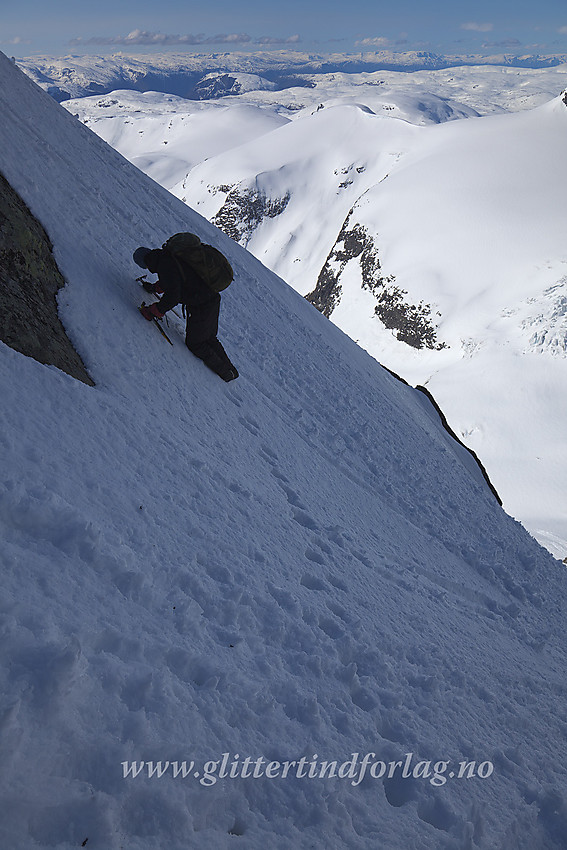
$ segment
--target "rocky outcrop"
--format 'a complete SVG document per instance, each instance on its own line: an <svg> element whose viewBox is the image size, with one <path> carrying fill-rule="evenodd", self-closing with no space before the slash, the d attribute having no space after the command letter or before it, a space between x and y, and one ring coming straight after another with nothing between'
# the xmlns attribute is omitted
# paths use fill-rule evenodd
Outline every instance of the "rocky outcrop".
<svg viewBox="0 0 567 850"><path fill-rule="evenodd" d="M190 99L202 100L219 98L227 96L236 96L249 91L276 90L276 84L256 74L240 73L225 73L215 72L206 75L200 79L189 94Z"/></svg>
<svg viewBox="0 0 567 850"><path fill-rule="evenodd" d="M375 243L370 233L359 223L352 223L352 209L342 227L336 242L319 275L316 288L305 297L325 315L329 318L340 302L342 295L341 277L348 262L356 259L360 268L362 288L372 293L376 302L373 314L402 342L417 349L426 348L438 350L447 346L437 340L437 330L433 321L431 306L422 301L417 304L410 303L407 298L408 293L395 284L395 276L383 276Z"/></svg>
<svg viewBox="0 0 567 850"><path fill-rule="evenodd" d="M274 218L280 215L285 210L290 199L289 193L280 198L272 199L268 197L256 188L249 188L243 187L239 184L231 189L222 207L212 220L213 224L224 232L235 241L246 246L257 227L267 218Z"/></svg>
<svg viewBox="0 0 567 850"><path fill-rule="evenodd" d="M89 385L94 385L81 359L73 347L58 316L56 298L56 292L66 284L52 255L52 247L46 232L4 177L0 174L0 339L14 349L44 364L53 365Z"/></svg>

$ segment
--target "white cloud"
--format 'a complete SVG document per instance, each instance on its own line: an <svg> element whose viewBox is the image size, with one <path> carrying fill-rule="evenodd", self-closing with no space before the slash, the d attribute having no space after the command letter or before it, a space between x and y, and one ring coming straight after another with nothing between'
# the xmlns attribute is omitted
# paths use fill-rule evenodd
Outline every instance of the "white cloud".
<svg viewBox="0 0 567 850"><path fill-rule="evenodd" d="M251 37L245 33L223 34L208 37L203 34L191 34L181 35L157 33L136 29L125 36L107 37L92 37L88 39L78 38L72 39L70 44L74 45L85 44L114 45L187 45L248 43L252 41Z"/></svg>
<svg viewBox="0 0 567 850"><path fill-rule="evenodd" d="M493 30L493 23L488 23L469 22L461 24L461 29L466 30L480 32L489 32Z"/></svg>
<svg viewBox="0 0 567 850"><path fill-rule="evenodd" d="M288 44L299 43L301 39L299 35L296 34L287 38L283 38L267 36L263 36L255 40L256 44L264 45L269 44L275 45L276 44Z"/></svg>
<svg viewBox="0 0 567 850"><path fill-rule="evenodd" d="M364 39L356 41L355 45L359 46L368 47L384 47L388 46L390 42L387 38L381 37L369 37Z"/></svg>
<svg viewBox="0 0 567 850"><path fill-rule="evenodd" d="M518 39L512 38L507 39L495 42L487 42L483 43L482 48L515 48L520 47L522 43Z"/></svg>
<svg viewBox="0 0 567 850"><path fill-rule="evenodd" d="M301 41L300 36L296 34L286 38L266 36L253 40L251 36L246 33L223 33L212 36L207 36L203 34L171 34L157 33L136 29L125 36L98 36L85 39L79 37L71 40L70 45L118 45L122 46L139 45L201 45L224 44L248 44L253 42L260 45L285 44L293 44Z"/></svg>
<svg viewBox="0 0 567 850"><path fill-rule="evenodd" d="M567 26L563 26L558 29L558 33L563 35L567 35Z"/></svg>
<svg viewBox="0 0 567 850"><path fill-rule="evenodd" d="M19 36L16 36L12 38L4 41L0 41L0 44L5 45L19 45L30 44L30 42L26 40Z"/></svg>

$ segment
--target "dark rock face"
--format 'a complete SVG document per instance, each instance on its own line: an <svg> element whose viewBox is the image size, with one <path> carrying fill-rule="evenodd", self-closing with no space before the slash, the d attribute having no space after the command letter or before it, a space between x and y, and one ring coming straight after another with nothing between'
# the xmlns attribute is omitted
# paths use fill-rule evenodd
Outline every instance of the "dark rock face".
<svg viewBox="0 0 567 850"><path fill-rule="evenodd" d="M341 277L348 262L356 258L360 266L362 280L361 287L371 292L377 302L373 314L401 341L415 348L440 349L446 347L445 343L438 343L437 330L432 319L431 305L423 303L413 304L406 299L407 293L395 284L395 276L383 276L375 243L369 232L360 223L351 223L352 209L341 229L336 242L319 275L315 289L305 297L328 318L340 302L342 295Z"/></svg>
<svg viewBox="0 0 567 850"><path fill-rule="evenodd" d="M228 94L240 94L242 87L238 81L238 79L230 74L209 74L197 83L192 92L193 97L197 100L207 100L218 97L224 97Z"/></svg>
<svg viewBox="0 0 567 850"><path fill-rule="evenodd" d="M236 76L229 74L210 74L203 78L196 84L191 93L193 99L200 100L219 98L229 95L237 95L241 93L242 87Z"/></svg>
<svg viewBox="0 0 567 850"><path fill-rule="evenodd" d="M46 232L7 181L0 174L0 339L14 349L44 364L53 365L89 385L94 386L81 359L73 347L58 316L56 294L65 282L57 267L52 252L52 247Z"/></svg>
<svg viewBox="0 0 567 850"><path fill-rule="evenodd" d="M283 213L290 199L289 193L281 198L271 199L267 197L257 189L242 188L237 185L230 190L225 202L222 207L212 220L212 223L234 240L246 246L257 227L267 218L274 218Z"/></svg>

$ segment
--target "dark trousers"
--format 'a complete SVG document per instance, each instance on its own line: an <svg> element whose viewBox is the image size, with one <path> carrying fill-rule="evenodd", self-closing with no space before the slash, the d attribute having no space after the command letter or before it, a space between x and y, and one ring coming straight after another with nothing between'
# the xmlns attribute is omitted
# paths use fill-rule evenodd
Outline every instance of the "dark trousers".
<svg viewBox="0 0 567 850"><path fill-rule="evenodd" d="M215 294L212 299L203 304L195 306L188 306L188 314L186 328L186 344L189 350L200 359L213 371L220 376L234 368L217 336L220 306L221 299L220 294Z"/></svg>

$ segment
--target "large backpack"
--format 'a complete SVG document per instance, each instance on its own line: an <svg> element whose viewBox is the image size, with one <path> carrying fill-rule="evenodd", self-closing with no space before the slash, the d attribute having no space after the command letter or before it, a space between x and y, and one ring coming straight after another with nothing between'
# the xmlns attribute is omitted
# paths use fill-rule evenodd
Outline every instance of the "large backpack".
<svg viewBox="0 0 567 850"><path fill-rule="evenodd" d="M195 233L181 232L171 237L161 246L182 263L186 263L205 283L212 291L218 293L227 288L234 278L234 272L229 262L223 254L213 246L201 242L200 238Z"/></svg>

